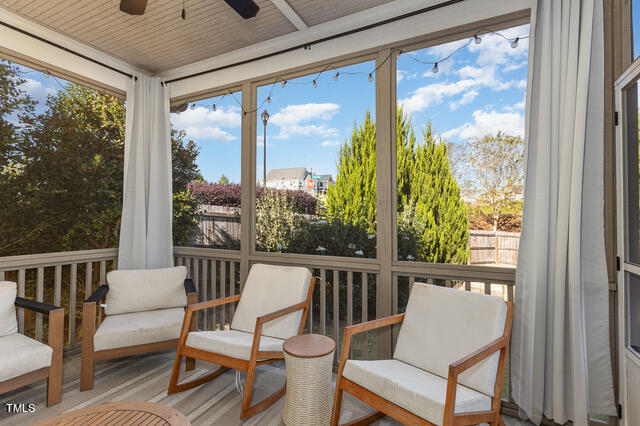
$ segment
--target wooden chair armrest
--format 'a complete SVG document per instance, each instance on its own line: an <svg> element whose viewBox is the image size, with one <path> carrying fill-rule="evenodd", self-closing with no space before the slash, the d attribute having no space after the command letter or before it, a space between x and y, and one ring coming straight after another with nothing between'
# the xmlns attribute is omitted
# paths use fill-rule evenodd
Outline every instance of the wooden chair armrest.
<svg viewBox="0 0 640 426"><path fill-rule="evenodd" d="M109 290L109 289L108 285L104 284L98 287L91 296L84 301L84 303L99 303L106 295Z"/></svg>
<svg viewBox="0 0 640 426"><path fill-rule="evenodd" d="M353 335L395 324L404 321L404 313L377 319L350 326L344 328L344 337L345 339L349 338Z"/></svg>
<svg viewBox="0 0 640 426"><path fill-rule="evenodd" d="M16 297L15 302L15 306L33 311L39 313L49 315L53 312L59 310L63 312L62 308L57 306L19 297Z"/></svg>
<svg viewBox="0 0 640 426"><path fill-rule="evenodd" d="M307 306L307 302L305 301L270 313L261 316L256 318L256 323L264 324L265 323L276 319L293 312L303 309Z"/></svg>
<svg viewBox="0 0 640 426"><path fill-rule="evenodd" d="M491 342L468 355L456 361L449 366L449 371L450 375L456 376L490 356L494 353L506 347L507 340L503 336Z"/></svg>
<svg viewBox="0 0 640 426"><path fill-rule="evenodd" d="M239 294L237 295L231 296L198 303L194 304L187 305L186 310L188 312L193 312L213 307L227 304L236 302L240 300L241 295Z"/></svg>

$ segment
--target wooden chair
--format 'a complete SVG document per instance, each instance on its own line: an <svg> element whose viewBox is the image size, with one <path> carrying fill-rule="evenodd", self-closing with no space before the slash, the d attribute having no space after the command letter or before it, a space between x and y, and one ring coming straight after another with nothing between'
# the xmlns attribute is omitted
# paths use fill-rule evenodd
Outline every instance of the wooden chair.
<svg viewBox="0 0 640 426"><path fill-rule="evenodd" d="M107 285L102 285L83 303L81 371L80 389L83 391L93 389L94 369L94 361L176 348L186 305L197 303L197 293L193 281L187 278L187 269L183 265L179 267L148 270L122 270L112 271L107 274ZM100 322L96 331L96 305L106 299L106 306L98 318ZM187 360L187 369L194 369L195 360Z"/></svg>
<svg viewBox="0 0 640 426"><path fill-rule="evenodd" d="M344 390L379 411L349 423L362 425L371 423L385 414L405 424L446 425L469 425L487 422L493 425L504 425L500 413L501 397L513 316L513 304L497 297L430 285L415 283L405 313L352 326L345 328L335 393L331 424L338 425L342 398ZM393 359L368 361L348 360L351 337L355 334L402 323Z"/></svg>
<svg viewBox="0 0 640 426"><path fill-rule="evenodd" d="M253 386L257 366L273 363L284 358L282 347L285 339L302 333L306 322L315 282L308 268L254 264L250 271L242 294L188 306L186 311L169 386L168 393L172 394L196 387L217 377L229 368L247 372L240 418L245 419L266 409L285 394L285 385L261 402L251 405ZM202 331L192 332L194 314L201 310L227 304L238 302L229 330ZM203 377L192 381L178 384L182 357L190 357L220 365L218 369Z"/></svg>
<svg viewBox="0 0 640 426"><path fill-rule="evenodd" d="M62 308L35 301L17 297L16 282L0 281L0 394L2 394L43 379L47 379L47 407L56 404L61 401L62 383L62 368L64 321L64 312ZM15 307L19 307L49 316L48 326L47 345L18 333Z"/></svg>

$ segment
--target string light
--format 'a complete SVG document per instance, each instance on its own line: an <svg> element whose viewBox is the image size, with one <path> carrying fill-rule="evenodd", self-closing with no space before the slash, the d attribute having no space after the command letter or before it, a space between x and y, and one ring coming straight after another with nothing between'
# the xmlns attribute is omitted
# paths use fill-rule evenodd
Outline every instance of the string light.
<svg viewBox="0 0 640 426"><path fill-rule="evenodd" d="M242 108L242 104L230 90L226 93L215 103L211 107L212 111L216 111L217 107L227 95L231 95L239 106L244 115L258 111L266 104L272 102L271 95L276 84L280 82L280 87L283 89L290 84L299 85L311 85L317 89L319 79L325 72L332 69L336 72L332 77L334 81L338 81L340 75L360 75L367 76L368 82L373 82L375 73L394 55L400 56L404 52L401 50L391 50L388 56L375 67L373 71L369 72L355 71L338 71L334 65L326 65L312 80L291 82L280 78L276 78L271 86L269 93L265 100L259 105L255 109L246 111ZM413 55L408 55L409 58L416 62L428 65L433 65L432 72L438 73L440 64L449 59L466 48L472 43L479 45L483 41L479 34L490 34L498 36L510 43L511 48L516 49L519 45L519 41L528 38L528 36L509 38L502 34L486 28L483 28L471 37L462 45L447 55L435 61L424 61ZM196 108L196 102L190 106L192 110ZM48 71L45 71L45 75L49 75Z"/></svg>

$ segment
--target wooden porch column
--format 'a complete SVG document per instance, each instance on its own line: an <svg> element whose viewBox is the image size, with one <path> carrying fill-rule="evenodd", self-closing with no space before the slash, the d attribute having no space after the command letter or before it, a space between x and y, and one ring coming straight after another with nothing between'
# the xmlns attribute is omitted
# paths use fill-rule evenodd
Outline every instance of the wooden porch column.
<svg viewBox="0 0 640 426"><path fill-rule="evenodd" d="M377 259L380 265L380 271L377 278L376 301L376 317L380 318L392 315L392 266L395 250L394 244L395 238L396 200L395 183L396 130L395 126L396 100L395 55L390 55L392 50L384 49L379 52L376 61L376 148L377 204ZM390 358L392 351L392 329L388 327L377 331L377 353L378 359Z"/></svg>
<svg viewBox="0 0 640 426"><path fill-rule="evenodd" d="M241 214L240 283L242 291L249 271L249 256L254 247L255 235L255 218L256 164L256 114L255 110L256 100L256 90L255 85L246 82L242 86L242 110L255 112L243 114L241 125Z"/></svg>

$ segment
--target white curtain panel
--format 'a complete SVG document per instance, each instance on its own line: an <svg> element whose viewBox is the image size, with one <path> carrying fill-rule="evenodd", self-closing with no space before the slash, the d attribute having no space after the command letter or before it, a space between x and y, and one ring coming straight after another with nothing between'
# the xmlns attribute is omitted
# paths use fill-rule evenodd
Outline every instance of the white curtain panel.
<svg viewBox="0 0 640 426"><path fill-rule="evenodd" d="M172 174L169 99L168 89L162 86L159 78L138 75L137 80L131 79L127 92L127 102L124 169L123 206L121 224L118 265L119 269L149 269L173 266L172 215Z"/></svg>
<svg viewBox="0 0 640 426"><path fill-rule="evenodd" d="M587 425L590 414L615 415L609 336L609 314L608 283L605 259L603 203L604 105L604 56L602 0L539 0L533 18L529 73L525 199L520 251L516 276L515 317L512 340L511 375L514 400L535 424L540 424L543 415L561 424L571 419L578 425Z"/></svg>

